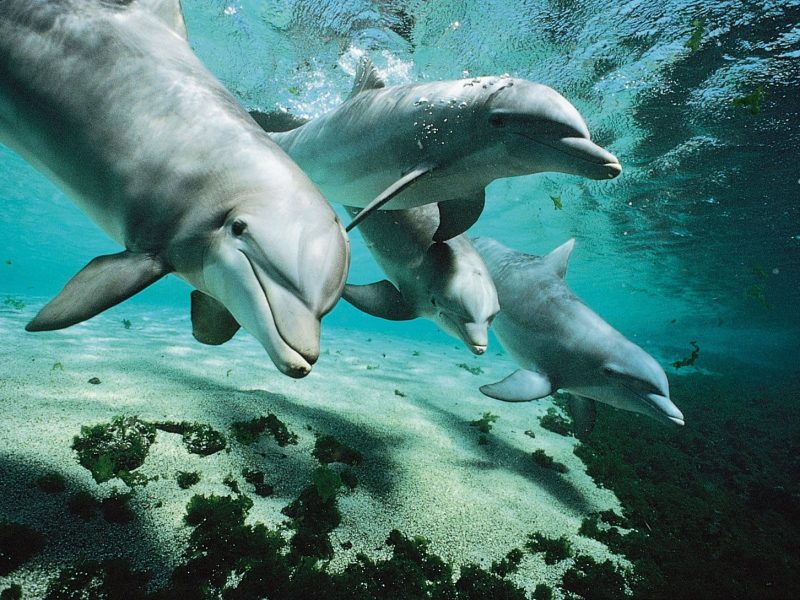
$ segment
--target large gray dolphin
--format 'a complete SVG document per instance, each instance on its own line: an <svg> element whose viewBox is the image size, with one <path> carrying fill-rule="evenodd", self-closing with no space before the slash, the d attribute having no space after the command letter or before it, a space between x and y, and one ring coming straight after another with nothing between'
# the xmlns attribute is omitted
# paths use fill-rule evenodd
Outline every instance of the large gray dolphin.
<svg viewBox="0 0 800 600"><path fill-rule="evenodd" d="M614 178L622 169L616 157L591 141L587 126L578 111L563 96L545 85L510 77L487 77L386 87L369 61L361 61L354 91L341 106L292 130L271 135L306 172L330 200L354 207L366 207L348 227L348 231L376 209L403 209L438 202L441 216L434 240L443 241L468 230L483 210L486 186L495 179L551 171L574 174L594 179ZM252 113L268 131L274 131L269 114Z"/></svg>
<svg viewBox="0 0 800 600"><path fill-rule="evenodd" d="M1 0L0 5L0 143L7 144L53 180L125 250L118 254L95 258L27 325L30 331L58 329L83 321L135 294L171 271L224 306L264 347L281 372L297 377L307 374L319 354L320 319L339 300L349 264L349 243L339 220L318 190L290 158L272 141L194 55L188 45L179 0Z"/></svg>
<svg viewBox="0 0 800 600"><path fill-rule="evenodd" d="M482 355L488 344L488 328L499 309L497 293L487 268L467 237L462 234L444 242L433 242L433 236L439 224L439 212L434 204L403 210L378 211L361 224L360 230L371 253L389 278L369 285L346 285L343 298L358 308L372 315L393 320L401 320L423 317L432 320L444 331L462 340L473 353ZM359 209L348 207L350 214L356 214Z"/></svg>
<svg viewBox="0 0 800 600"><path fill-rule="evenodd" d="M567 263L575 241L570 240L544 257L532 256L512 250L489 238L475 238L474 243L495 281L501 308L494 322L494 331L503 346L521 368L499 382L483 386L479 389L487 396L513 402L534 400L563 389L579 397L573 405L579 419L580 429L589 429L593 417L595 400L619 408L644 414L660 421L684 425L684 416L670 399L667 377L659 364L641 348L629 341L575 296L564 281Z"/></svg>

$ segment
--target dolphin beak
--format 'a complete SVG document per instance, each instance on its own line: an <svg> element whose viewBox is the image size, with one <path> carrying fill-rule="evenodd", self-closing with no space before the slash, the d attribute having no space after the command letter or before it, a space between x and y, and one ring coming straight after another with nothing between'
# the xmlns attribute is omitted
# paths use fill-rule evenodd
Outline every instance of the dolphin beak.
<svg viewBox="0 0 800 600"><path fill-rule="evenodd" d="M477 355L481 355L485 353L488 345L488 325L470 322L461 324L459 328L461 331L461 336L467 346L471 352Z"/></svg>
<svg viewBox="0 0 800 600"><path fill-rule="evenodd" d="M261 341L280 370L291 377L300 378L308 374L320 355L321 318L330 311L342 293L349 264L349 243L340 222L334 218L313 228L306 227L286 236L294 241L277 248L271 248L270 259L262 254L265 243L250 252L241 250L254 275L254 296L260 291L269 322L257 323L251 333Z"/></svg>
<svg viewBox="0 0 800 600"><path fill-rule="evenodd" d="M236 251L235 256L240 256L240 260L220 260L206 265L204 275L209 292L228 309L238 323L261 343L278 369L286 375L296 378L305 377L311 370L311 365L318 354L318 341L316 356L313 350L315 345L307 341L308 335L312 335L315 325L318 331L318 319L308 320L287 297L290 293L273 282L271 278L257 268L244 252ZM279 326L286 317L285 310L300 320L307 334L298 341L282 332ZM237 273L236 278L230 276L231 272Z"/></svg>
<svg viewBox="0 0 800 600"><path fill-rule="evenodd" d="M299 354L311 365L315 364L320 354L320 319L305 304L305 303L292 292L272 281L266 282L261 281L263 286L275 319L276 326L281 337L293 350Z"/></svg>
<svg viewBox="0 0 800 600"><path fill-rule="evenodd" d="M668 397L657 394L647 394L645 398L660 420L666 420L677 425L681 426L685 425L684 417L682 413L678 408Z"/></svg>
<svg viewBox="0 0 800 600"><path fill-rule="evenodd" d="M582 137L564 137L551 140L537 140L538 142L550 147L559 152L570 156L579 159L573 166L572 173L596 180L614 179L622 172L622 167L617 157L589 139Z"/></svg>
<svg viewBox="0 0 800 600"><path fill-rule="evenodd" d="M307 375L320 355L320 317L313 313L296 292L288 289L251 262L253 270L266 298L278 334L282 342L303 360L286 364L286 368L280 368L288 375L298 378Z"/></svg>

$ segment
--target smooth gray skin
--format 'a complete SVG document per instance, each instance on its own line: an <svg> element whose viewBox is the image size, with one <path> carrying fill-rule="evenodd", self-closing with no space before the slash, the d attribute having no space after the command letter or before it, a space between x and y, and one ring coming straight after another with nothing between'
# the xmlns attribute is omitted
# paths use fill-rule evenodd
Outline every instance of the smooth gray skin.
<svg viewBox="0 0 800 600"><path fill-rule="evenodd" d="M390 280L363 286L346 284L343 298L358 308L373 315L388 319L399 320L423 317L432 320L447 333L462 340L474 354L483 354L488 344L488 328L500 308L494 284L485 265L467 237L462 235L443 242L433 242L432 238L439 225L439 211L435 205L430 204L412 209L389 211L378 211L362 223L360 230L368 248ZM359 209L348 207L350 214L356 214Z"/></svg>
<svg viewBox="0 0 800 600"><path fill-rule="evenodd" d="M593 179L611 179L622 171L617 157L590 141L590 134L580 114L565 98L547 86L511 77L486 77L385 87L370 62L361 63L355 88L349 99L337 108L291 131L271 135L305 171L330 200L354 207L366 207L382 195L390 198L382 209L404 209L437 202L444 213L436 239L440 242L464 232L478 218L484 203L484 188L495 179L551 171L569 173Z"/></svg>
<svg viewBox="0 0 800 600"><path fill-rule="evenodd" d="M684 425L683 413L670 401L668 382L664 371L652 357L613 328L574 295L563 279L575 240L570 240L543 258L514 251L489 238L475 238L474 245L484 260L495 282L501 307L493 326L498 339L521 368L505 379L480 388L485 395L505 401L528 401L546 396L560 389L625 410L641 413L661 421Z"/></svg>
<svg viewBox="0 0 800 600"><path fill-rule="evenodd" d="M250 117L190 50L178 0L1 0L0 5L0 139L59 185L86 213L126 250L120 254L93 259L27 327L31 331L58 329L88 319L172 272L223 304L243 327L258 339L281 372L298 378L308 373L319 354L320 319L340 298L349 264L349 243L337 216L310 180Z"/></svg>

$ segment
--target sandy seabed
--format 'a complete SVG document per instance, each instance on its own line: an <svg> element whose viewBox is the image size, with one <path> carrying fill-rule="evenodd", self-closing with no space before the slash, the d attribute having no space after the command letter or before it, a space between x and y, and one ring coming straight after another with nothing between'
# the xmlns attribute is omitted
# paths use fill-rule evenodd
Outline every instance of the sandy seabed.
<svg viewBox="0 0 800 600"><path fill-rule="evenodd" d="M620 509L615 495L593 483L572 450L576 440L541 429L538 418L553 404L549 401L510 405L481 396L478 386L505 377L515 366L494 347L484 357L474 357L457 341L447 344L418 341L364 331L328 328L323 331L322 354L311 375L299 381L281 375L255 340L242 331L224 347L205 347L192 339L188 317L176 311L123 305L86 323L58 332L28 334L23 329L33 310L0 306L0 332L4 347L0 364L0 518L26 524L46 535L46 549L6 577L0 577L0 588L20 582L26 598L42 597L51 576L80 558L129 557L135 568L152 572L155 586L165 582L185 547L190 530L183 522L187 503L194 494L232 494L222 482L228 473L238 477L244 493L255 501L248 520L276 527L288 519L279 511L298 496L319 464L312 454L316 434L329 434L363 453L363 462L355 468L360 485L338 497L343 521L331 536L336 553L332 568L343 567L361 551L378 558L391 555L385 541L391 528L430 539L430 550L457 565L475 562L487 568L513 548L522 548L529 534L537 531L551 537L568 536L575 550L601 560L611 556L602 543L577 535L582 519L593 511ZM135 489L131 504L137 516L130 524L110 524L99 518L84 522L66 509L68 495L85 490L100 498L128 489L118 478L98 486L70 447L81 426L107 422L115 415L136 415L145 420L199 421L229 436L229 450L204 457L187 453L179 436L160 431L140 472L160 478ZM230 423L255 418L272 412L299 436L299 444L281 448L265 434L254 446L243 446L230 439ZM526 554L519 572L509 579L530 590L538 583L556 584L572 561L546 566L541 556ZM261 468L276 491L270 498L257 497L239 476L243 468ZM49 472L61 473L67 482L66 494L47 494L36 488L35 479ZM533 464L531 452L540 448L570 469L563 475ZM478 444L480 433L469 424L489 410L498 417L485 445ZM179 489L174 476L178 470L201 472L202 481L189 490ZM476 375L458 364L483 369Z"/></svg>

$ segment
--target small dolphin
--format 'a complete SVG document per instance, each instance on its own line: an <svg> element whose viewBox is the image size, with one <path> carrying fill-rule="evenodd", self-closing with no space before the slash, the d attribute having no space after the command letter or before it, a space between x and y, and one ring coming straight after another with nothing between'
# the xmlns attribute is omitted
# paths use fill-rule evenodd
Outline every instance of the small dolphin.
<svg viewBox="0 0 800 600"><path fill-rule="evenodd" d="M190 51L179 0L1 0L0 5L0 143L8 145L54 181L125 250L118 254L95 258L26 326L29 331L53 330L81 322L134 295L171 271L210 297L197 309L197 319L215 315L214 306L221 306L258 339L280 371L297 378L306 375L318 357L320 320L341 296L349 263L349 241L333 210L297 165L274 143Z"/></svg>
<svg viewBox="0 0 800 600"><path fill-rule="evenodd" d="M622 171L617 157L590 141L590 134L579 112L564 97L545 85L505 76L444 81L385 87L370 61L361 61L354 90L341 106L292 130L273 133L272 137L305 171L330 200L354 207L365 207L348 226L348 231L376 209L404 209L439 202L440 224L433 240L444 241L466 231L478 218L484 206L485 187L495 179L551 171L574 174L593 179L612 179ZM275 131L269 113L250 113L269 131Z"/></svg>
<svg viewBox="0 0 800 600"><path fill-rule="evenodd" d="M393 320L403 320L421 317L431 319L444 331L462 340L474 354L483 354L488 344L488 328L499 309L497 293L487 268L467 237L461 234L445 242L433 242L432 238L439 224L439 212L434 204L409 209L377 212L361 224L361 232L369 249L389 279L367 285L345 285L343 298L358 308L372 315ZM357 213L359 209L348 207L350 214Z"/></svg>
<svg viewBox="0 0 800 600"><path fill-rule="evenodd" d="M521 368L502 380L479 388L484 395L510 402L534 400L563 389L579 397L572 406L578 430L589 431L593 422L595 400L626 410L641 413L661 421L684 425L684 416L670 399L667 378L662 368L652 357L613 328L572 293L564 280L568 259L574 245L574 238L542 258L514 251L489 238L475 238L474 243L493 277L498 293L501 309L494 322L494 331L503 346Z"/></svg>

